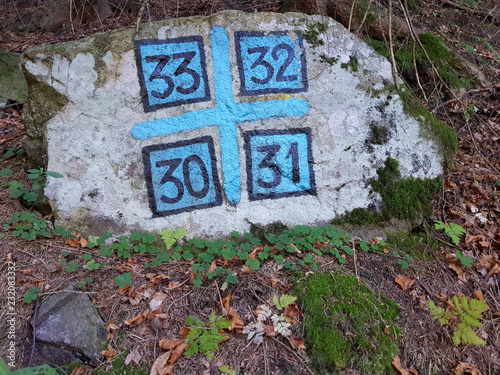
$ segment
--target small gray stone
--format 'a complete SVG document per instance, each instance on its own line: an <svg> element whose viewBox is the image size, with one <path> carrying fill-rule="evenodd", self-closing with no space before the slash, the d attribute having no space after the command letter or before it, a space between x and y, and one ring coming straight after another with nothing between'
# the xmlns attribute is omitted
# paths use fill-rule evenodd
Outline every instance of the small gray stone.
<svg viewBox="0 0 500 375"><path fill-rule="evenodd" d="M78 352L81 352L90 358L97 358L101 356L100 352L103 346L106 342L107 334L104 323L98 313L96 308L91 302L89 298L86 294L76 293L69 291L53 295L41 304L37 312L34 327L35 331L35 336L37 340L54 344L69 346Z"/></svg>

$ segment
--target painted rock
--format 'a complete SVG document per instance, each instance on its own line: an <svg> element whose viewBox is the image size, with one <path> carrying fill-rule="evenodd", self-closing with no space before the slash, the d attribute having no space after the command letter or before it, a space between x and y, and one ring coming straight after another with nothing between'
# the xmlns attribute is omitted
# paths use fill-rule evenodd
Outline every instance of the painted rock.
<svg viewBox="0 0 500 375"><path fill-rule="evenodd" d="M405 213L406 208L390 207L395 194L401 195L401 185L393 192L388 191L386 184L403 181L408 190L439 178L451 160L456 140L453 130L431 117L406 90L396 91L389 62L332 19L295 13L283 14L224 12L210 16L168 20L140 25L142 29L126 28L72 42L35 48L24 53L22 65L30 87L26 116L29 156L39 155L38 163L65 176L60 179L49 178L45 190L54 211L57 224L89 234L99 234L106 230L116 233L184 228L192 235L210 237L248 230L252 224L263 226L278 221L288 226L322 224L358 209L366 209L405 219L419 212ZM386 181L381 176L391 165L393 177ZM411 205L414 199L410 192L405 198Z"/></svg>

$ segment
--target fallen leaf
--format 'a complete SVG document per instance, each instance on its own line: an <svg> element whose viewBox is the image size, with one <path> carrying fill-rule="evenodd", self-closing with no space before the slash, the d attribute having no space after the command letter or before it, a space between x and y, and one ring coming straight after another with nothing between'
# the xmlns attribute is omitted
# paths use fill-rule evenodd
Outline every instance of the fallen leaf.
<svg viewBox="0 0 500 375"><path fill-rule="evenodd" d="M168 276L160 274L149 273L145 275L149 279L149 283L148 286L152 286L158 284L162 281L168 279Z"/></svg>
<svg viewBox="0 0 500 375"><path fill-rule="evenodd" d="M154 294L149 303L149 306L152 311L159 309L162 306L163 302L167 297L167 295L161 292L159 292Z"/></svg>
<svg viewBox="0 0 500 375"><path fill-rule="evenodd" d="M142 354L140 352L140 345L135 345L131 351L129 352L124 361L124 365L127 366L132 362L137 363L135 364L140 365L140 362L142 358Z"/></svg>
<svg viewBox="0 0 500 375"><path fill-rule="evenodd" d="M150 375L167 375L171 373L172 368L168 364L169 359L171 354L171 352L169 351L158 357L153 364L150 371Z"/></svg>
<svg viewBox="0 0 500 375"><path fill-rule="evenodd" d="M81 238L80 241L80 245L82 248L86 248L88 243L88 240L87 240L83 238Z"/></svg>
<svg viewBox="0 0 500 375"><path fill-rule="evenodd" d="M272 275L270 278L271 285L273 288L278 284L279 280L275 279Z"/></svg>
<svg viewBox="0 0 500 375"><path fill-rule="evenodd" d="M174 364L177 360L189 346L189 344L183 343L179 345L171 352L170 358L167 363L171 365Z"/></svg>
<svg viewBox="0 0 500 375"><path fill-rule="evenodd" d="M249 259L254 260L257 258L258 253L262 252L264 249L262 245L258 245L251 251L248 257Z"/></svg>
<svg viewBox="0 0 500 375"><path fill-rule="evenodd" d="M167 284L167 289L170 290L174 289L175 288L179 285L180 285L180 282L176 282L177 281L173 282L169 282L168 286Z"/></svg>
<svg viewBox="0 0 500 375"><path fill-rule="evenodd" d="M487 275L488 276L492 275L493 274L500 274L500 266L499 264L495 264L490 270Z"/></svg>
<svg viewBox="0 0 500 375"><path fill-rule="evenodd" d="M230 308L231 294L230 292L220 303L219 301L219 305L221 308L223 307L227 309L229 309ZM222 306L221 304L222 301Z"/></svg>
<svg viewBox="0 0 500 375"><path fill-rule="evenodd" d="M264 334L269 337L274 337L278 335L279 333L274 330L274 326L272 325L265 325L265 324L263 325L264 329Z"/></svg>
<svg viewBox="0 0 500 375"><path fill-rule="evenodd" d="M8 253L7 256L6 263L13 263L12 254L13 253Z"/></svg>
<svg viewBox="0 0 500 375"><path fill-rule="evenodd" d="M244 323L240 318L239 314L231 307L226 314L226 318L230 319L231 325L228 329L231 330L237 329L235 330L243 329L245 324Z"/></svg>
<svg viewBox="0 0 500 375"><path fill-rule="evenodd" d="M112 333L108 333L107 335L107 339L105 340L110 341L114 336L114 334Z"/></svg>
<svg viewBox="0 0 500 375"><path fill-rule="evenodd" d="M465 283L467 282L467 278L461 267L461 261L453 255L451 254L446 254L446 259L450 268L457 273L458 278Z"/></svg>
<svg viewBox="0 0 500 375"><path fill-rule="evenodd" d="M291 304L287 305L284 310L284 316L289 318L292 319L288 322L291 324L295 324L296 323L296 319L298 315L303 315L299 310L295 302Z"/></svg>
<svg viewBox="0 0 500 375"><path fill-rule="evenodd" d="M460 362L459 360L457 367L453 370L453 374L456 375L481 375L480 371L476 366L466 362Z"/></svg>
<svg viewBox="0 0 500 375"><path fill-rule="evenodd" d="M112 319L106 326L106 328L105 328L107 332L110 332L112 330L116 330L118 328L114 323L115 319Z"/></svg>
<svg viewBox="0 0 500 375"><path fill-rule="evenodd" d="M249 274L253 273L253 271L250 266L246 265L243 265L241 269L240 270L241 273L245 274Z"/></svg>
<svg viewBox="0 0 500 375"><path fill-rule="evenodd" d="M80 242L80 240L75 238L75 239L68 238L65 243L65 244L70 246L73 247L81 247Z"/></svg>
<svg viewBox="0 0 500 375"><path fill-rule="evenodd" d="M130 319L123 322L126 326L137 325L139 325L144 322L149 314L149 311L147 310Z"/></svg>
<svg viewBox="0 0 500 375"><path fill-rule="evenodd" d="M184 339L182 338L178 338L180 339L163 339L159 341L159 345L160 349L167 350L172 350L176 348L178 346L183 343Z"/></svg>
<svg viewBox="0 0 500 375"><path fill-rule="evenodd" d="M190 331L190 329L186 327L182 327L180 330L179 334L180 334L183 339L185 339L189 333Z"/></svg>
<svg viewBox="0 0 500 375"><path fill-rule="evenodd" d="M296 349L301 350L305 350L306 348L305 343L305 339L303 338L301 338L292 334L290 336L290 341Z"/></svg>
<svg viewBox="0 0 500 375"><path fill-rule="evenodd" d="M32 269L24 269L26 270L21 270L21 273L24 274L28 275L32 275L34 274L34 270Z"/></svg>
<svg viewBox="0 0 500 375"><path fill-rule="evenodd" d="M107 360L107 362L110 362L112 358L116 356L117 355L117 351L116 350L112 348L111 344L108 344L108 346L107 350L105 350L101 351L101 353Z"/></svg>
<svg viewBox="0 0 500 375"><path fill-rule="evenodd" d="M210 265L209 269L205 272L207 273L211 273L214 272L217 268L216 262L217 261L213 260Z"/></svg>
<svg viewBox="0 0 500 375"><path fill-rule="evenodd" d="M401 287L403 291L405 291L411 287L416 280L416 279L409 277L401 276L403 275L398 275L395 280L396 283Z"/></svg>
<svg viewBox="0 0 500 375"><path fill-rule="evenodd" d="M82 366L77 366L79 367L75 367L71 373L71 375L83 375L84 373L84 367Z"/></svg>
<svg viewBox="0 0 500 375"><path fill-rule="evenodd" d="M408 369L403 369L401 365L399 356L397 355L396 355L393 360L392 363L393 367L397 370L399 374L404 375L418 375L418 373L417 371L413 369L407 370Z"/></svg>

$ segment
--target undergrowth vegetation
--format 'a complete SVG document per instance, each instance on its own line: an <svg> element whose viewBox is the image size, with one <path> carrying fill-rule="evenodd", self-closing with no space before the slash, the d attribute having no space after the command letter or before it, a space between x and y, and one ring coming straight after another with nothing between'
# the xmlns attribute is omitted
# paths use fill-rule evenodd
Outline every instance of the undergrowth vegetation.
<svg viewBox="0 0 500 375"><path fill-rule="evenodd" d="M397 352L399 338L402 333L396 321L399 315L399 308L393 300L381 294L376 295L354 277L336 271L332 273L321 273L308 276L296 281L294 289L304 307L306 339L312 367L320 374L327 374L336 373L347 366L357 368L366 373L392 373L392 361Z"/></svg>

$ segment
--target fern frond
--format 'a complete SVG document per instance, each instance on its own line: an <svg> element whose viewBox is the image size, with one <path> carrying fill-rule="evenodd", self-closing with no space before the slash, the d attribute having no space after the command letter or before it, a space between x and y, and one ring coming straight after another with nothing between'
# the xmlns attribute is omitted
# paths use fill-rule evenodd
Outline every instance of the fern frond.
<svg viewBox="0 0 500 375"><path fill-rule="evenodd" d="M281 311L283 309L287 306L293 303L294 303L297 298L297 297L285 294L284 293L278 301L278 296L274 295L273 299L273 303L276 308Z"/></svg>
<svg viewBox="0 0 500 375"><path fill-rule="evenodd" d="M470 326L465 326L461 331L460 336L461 334L461 342L465 344L478 345L484 345L487 343L486 342L478 337L476 333L472 330Z"/></svg>

